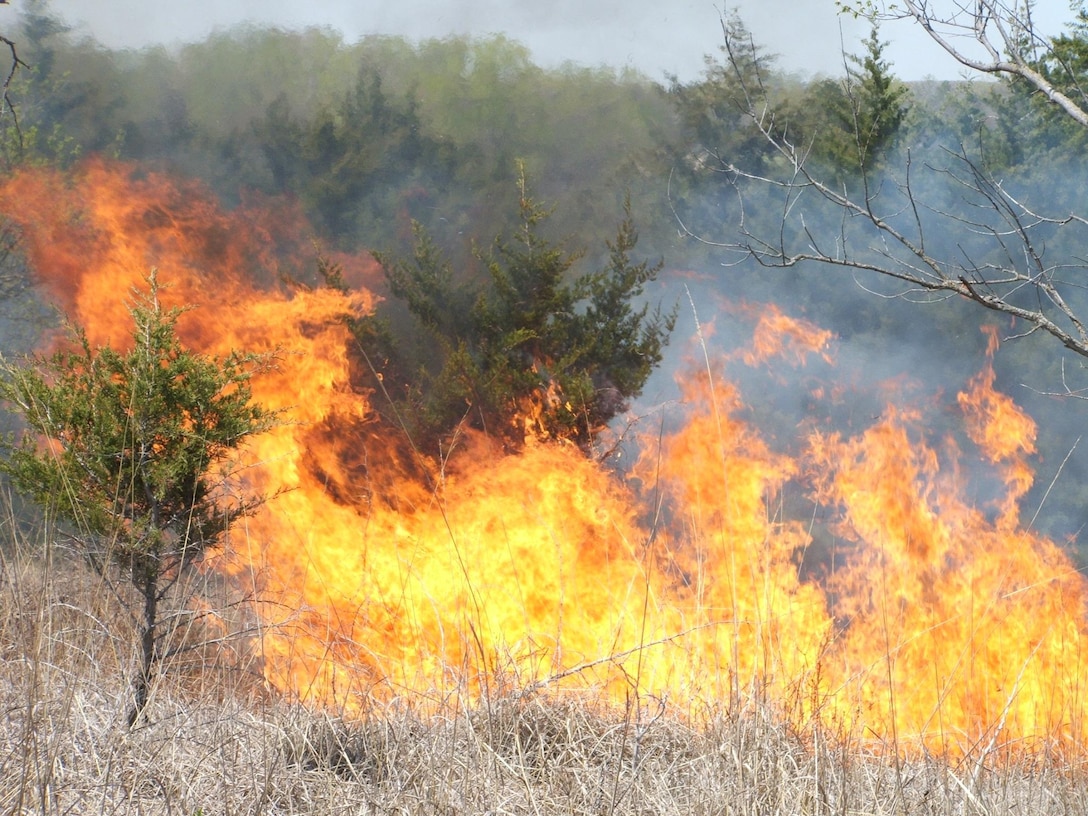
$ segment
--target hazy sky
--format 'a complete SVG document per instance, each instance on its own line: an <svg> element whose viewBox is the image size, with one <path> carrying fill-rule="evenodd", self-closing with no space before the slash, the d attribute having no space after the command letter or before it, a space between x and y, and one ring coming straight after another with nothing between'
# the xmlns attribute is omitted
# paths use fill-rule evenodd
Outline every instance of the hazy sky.
<svg viewBox="0 0 1088 816"><path fill-rule="evenodd" d="M137 47L155 42L172 43L202 39L213 30L247 22L294 27L322 25L341 31L349 41L371 33L402 35L415 39L461 34L485 35L501 31L529 47L537 63L552 66L570 60L584 65L634 66L656 81L673 72L688 81L700 75L704 54L716 52L721 40L720 11L738 11L759 42L780 56L779 66L808 73L842 73L841 41L853 53L866 32L865 24L837 16L833 0L741 0L726 4L707 0L381 0L187 0L178 3L157 0L52 0L50 7L68 21L110 47ZM949 79L960 75L953 63L909 24L887 25L881 35L892 42L891 57L894 72L903 79L916 79L931 75ZM1070 15L1065 0L1042 0L1035 18L1042 29L1056 31ZM12 10L0 6L0 24ZM13 0L11 8L16 10L27 0Z"/></svg>

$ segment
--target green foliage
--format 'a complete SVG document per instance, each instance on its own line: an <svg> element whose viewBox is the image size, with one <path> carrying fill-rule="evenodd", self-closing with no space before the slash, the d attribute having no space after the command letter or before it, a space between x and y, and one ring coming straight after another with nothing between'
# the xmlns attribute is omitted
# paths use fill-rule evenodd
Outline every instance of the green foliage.
<svg viewBox="0 0 1088 816"><path fill-rule="evenodd" d="M854 102L852 109L860 167L868 167L877 155L890 148L907 114L909 93L905 85L898 81L890 71L890 65L884 58L885 42L880 41L878 29L874 26L868 38L864 42L865 52L862 56L852 55L848 58L852 67L848 74L847 87Z"/></svg>
<svg viewBox="0 0 1088 816"><path fill-rule="evenodd" d="M679 165L695 172L741 167L748 173L764 174L775 159L775 152L752 118L757 115L765 128L789 142L822 171L853 174L869 169L894 143L907 114L908 89L893 77L884 55L885 46L875 28L864 42L865 53L848 57L848 73L844 80L820 79L802 86L774 71L774 62L755 42L739 18L735 16L726 21L722 63L708 57L705 74L701 81L684 86L674 80L670 94L687 132L686 152Z"/></svg>
<svg viewBox="0 0 1088 816"><path fill-rule="evenodd" d="M687 166L700 169L708 165L721 169L733 164L742 164L753 172L761 172L771 152L765 138L752 123L748 112L762 100L769 100L770 83L775 82L774 58L757 45L738 15L734 14L725 21L725 45L721 46L722 60L707 55L705 73L700 81L686 85L673 78L669 93L679 115L688 140ZM776 108L772 105L765 110L769 119L774 117Z"/></svg>
<svg viewBox="0 0 1088 816"><path fill-rule="evenodd" d="M1045 94L1021 79L1015 79L1006 83L1014 95L1030 99L1032 115L1024 119L1020 129L1027 146L1026 150L1034 161L1041 152L1083 155L1088 146L1088 133L1084 127L1067 115ZM1088 12L1082 3L1072 3L1076 16L1065 32L1050 39L1050 48L1034 63L1034 67L1057 89L1082 107L1088 108Z"/></svg>
<svg viewBox="0 0 1088 816"><path fill-rule="evenodd" d="M1017 77L991 83L943 83L946 89L939 98L913 106L911 120L912 141L917 145L962 144L988 173L1005 177L1012 172L1022 180L1030 179L1046 185L1047 179L1079 172L1080 158L1088 144L1088 133L1027 81ZM1052 50L1032 63L1056 88L1079 100L1088 64L1088 22L1073 23L1068 33L1052 38Z"/></svg>
<svg viewBox="0 0 1088 816"><path fill-rule="evenodd" d="M1054 103L1052 99L1027 80L1015 76L996 83L964 84L956 93L956 103L944 111L944 134L949 131L977 149L981 165L989 172L1003 175L1010 172L1042 181L1057 174L1079 173L1080 158L1088 146L1088 132ZM1082 4L1074 4L1078 14L1065 33L1049 39L1049 48L1041 49L1033 35L1025 31L1019 33L1020 54L1055 88L1082 106L1088 104L1088 14Z"/></svg>
<svg viewBox="0 0 1088 816"><path fill-rule="evenodd" d="M1066 32L1050 39L1050 48L1042 59L1038 61L1038 66L1046 78L1056 87L1082 106L1088 106L1088 12L1083 3L1073 3L1076 15Z"/></svg>
<svg viewBox="0 0 1088 816"><path fill-rule="evenodd" d="M706 55L703 75L698 81L684 84L673 78L668 93L680 122L681 135L665 143L664 149L670 164L669 190L672 213L687 232L696 235L717 235L723 224L732 223L741 217L736 196L723 193L722 181L732 177L736 167L760 175L766 173L774 160L774 150L751 116L751 110L759 110L767 122L774 121L783 111L783 102L778 95L783 79L775 67L775 58L757 44L739 16L735 14L724 20L724 43L718 56ZM689 247L689 252L708 251L706 245Z"/></svg>
<svg viewBox="0 0 1088 816"><path fill-rule="evenodd" d="M452 155L443 141L425 135L419 117L418 104L411 92L400 98L385 93L381 73L363 70L353 90L334 108L323 108L312 121L298 122L290 113L285 97L274 102L259 128L260 140L277 188L297 192L324 234L340 238L354 238L361 227L384 222L411 198L411 190L419 185L432 186L449 175Z"/></svg>
<svg viewBox="0 0 1088 816"><path fill-rule="evenodd" d="M188 111L193 127L205 138L217 143L249 127L273 101L282 96L292 100L294 114L310 116L325 106L333 104L349 91L358 72L358 65L340 35L329 29L312 28L300 31L245 26L215 33L202 42L189 44L170 55L172 67L166 79L173 85ZM134 75L128 82L139 81Z"/></svg>
<svg viewBox="0 0 1088 816"><path fill-rule="evenodd" d="M884 46L875 27L864 42L865 52L861 55L848 55L847 76L843 79L820 79L806 85L798 97L785 105L780 119L787 138L804 149L810 168L824 174L831 173L843 176L855 176L878 167L886 153L893 147L907 116L909 92L906 86L894 78L884 57Z"/></svg>
<svg viewBox="0 0 1088 816"><path fill-rule="evenodd" d="M327 244L345 248L368 246L410 251L413 220L420 222L460 266L471 262L471 240L487 240L507 228L515 211L514 156L523 157L541 184L541 194L565 203L554 224L586 245L608 229L623 189L631 189L640 222L667 225L668 216L649 193L660 188L660 144L673 142L677 120L662 89L635 72L572 67L548 70L533 64L526 47L505 37L454 37L415 43L399 37L368 36L350 44L330 29L291 31L248 26L215 33L200 43L117 52L70 32L42 6L29 35L19 31L20 48L32 69L20 72L17 101L25 140L7 145L9 161L66 161L95 152L157 163L208 182L227 202L237 202L245 189L296 194Z"/></svg>
<svg viewBox="0 0 1088 816"><path fill-rule="evenodd" d="M123 62L93 41L71 37L68 26L53 14L45 2L32 2L23 17L17 37L21 54L29 68L20 76L17 90L20 122L24 138L18 149L6 152L9 161L47 161L66 164L90 152L115 152L123 138L124 74Z"/></svg>
<svg viewBox="0 0 1088 816"><path fill-rule="evenodd" d="M158 604L184 571L218 543L236 520L257 508L261 498L233 499L225 489L234 452L249 437L270 428L276 417L252 402L249 381L256 359L235 353L219 361L183 349L175 332L180 310L163 310L158 299L158 284L152 274L149 291L130 310L134 323L132 348L124 353L109 347L92 348L82 330L74 329L76 348L22 363L0 360L0 395L25 421L27 428L20 441L8 439L1 467L18 489L74 524L85 559L104 577L116 567L142 598L143 662L130 723L144 707L151 672L158 658Z"/></svg>
<svg viewBox="0 0 1088 816"><path fill-rule="evenodd" d="M257 144L269 177L252 180L271 189L297 192L313 222L333 241L410 250L412 221L421 222L439 245L463 263L469 257L467 237L491 237L506 228L509 214L515 211L514 156L521 156L550 194L564 197L561 228L587 236L597 233L603 197L610 212L615 203L614 186L648 184L659 135L672 128L672 114L660 91L638 76L577 69L546 71L532 64L526 48L501 36L479 40L459 38L421 43L417 48L391 38L366 40L354 48L356 84L335 99L305 108L287 94L272 102L246 136Z"/></svg>
<svg viewBox="0 0 1088 816"><path fill-rule="evenodd" d="M519 223L513 234L497 238L488 252L476 252L488 275L486 284L457 283L452 269L425 231L417 229L415 252L409 261L381 257L393 295L402 300L431 341L429 354L413 379L398 371L383 380L416 380L403 415L413 419L410 430L427 444L441 443L465 422L517 446L528 437L572 439L588 451L604 426L636 397L660 359L675 317L636 303L662 266L631 261L638 239L628 208L615 240L608 242L609 264L602 271L574 274L580 256L548 241L541 230L550 213L531 198L522 168L519 178Z"/></svg>
<svg viewBox="0 0 1088 816"><path fill-rule="evenodd" d="M136 572L158 571L163 558L190 561L216 542L237 518L252 508L248 502L226 507L214 490L217 466L247 437L268 427L269 416L250 401L247 358L232 356L221 362L204 358L182 349L174 332L178 311L162 312L153 290L147 302L132 309L134 349L124 354L108 347L93 350L78 329L79 352L61 351L48 360L33 359L27 366L4 362L0 394L21 413L32 431L53 441L44 449L33 434L24 435L21 444L11 447L4 467L19 488L43 503L55 504L59 512L99 541L90 547L102 546Z"/></svg>

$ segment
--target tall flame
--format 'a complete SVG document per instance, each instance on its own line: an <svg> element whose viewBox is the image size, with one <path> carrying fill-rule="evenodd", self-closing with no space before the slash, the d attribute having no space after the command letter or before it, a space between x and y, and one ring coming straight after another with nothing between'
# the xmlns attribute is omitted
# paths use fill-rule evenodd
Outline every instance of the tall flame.
<svg viewBox="0 0 1088 816"><path fill-rule="evenodd" d="M171 303L194 305L179 327L186 344L212 354L235 349L275 352L276 365L256 384L255 397L291 420L254 442L248 488L277 496L232 537L232 557L215 563L260 594L265 635L259 645L270 684L305 701L362 710L372 701L407 695L422 701L537 685L596 690L612 699L652 693L692 713L758 696L805 728L835 726L848 736L962 754L987 746L1084 745L1086 585L1060 548L1018 524L1018 504L1030 484L1035 425L1009 398L996 392L990 364L959 394L967 440L996 471L1004 493L988 507L965 499L956 441L928 437L921 409L893 408L858 434L814 432L796 441L797 456L776 452L744 416L741 392L713 362L683 379L682 424L640 438L638 462L621 478L568 446L530 440L519 454L505 454L483 437L467 433L443 463L424 459L380 422L352 378L351 337L341 317L371 310L377 299L366 286L378 270L368 257L346 258L355 293L279 285L306 265L305 222L290 207L249 205L225 213L204 188L136 168L95 160L71 174L26 169L0 185L0 211L20 227L31 263L43 284L94 343L123 343L128 292L157 266ZM741 361L753 365L780 358L797 367L814 355L829 359L830 333L767 308ZM796 493L834 519L823 535L834 539L835 557L806 558L823 547L809 524L789 517L786 499Z"/></svg>

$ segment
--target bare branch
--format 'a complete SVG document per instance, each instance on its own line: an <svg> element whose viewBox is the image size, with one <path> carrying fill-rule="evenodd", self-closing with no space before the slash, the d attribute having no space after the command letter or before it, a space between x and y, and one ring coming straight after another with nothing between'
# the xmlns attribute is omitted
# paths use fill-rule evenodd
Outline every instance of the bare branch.
<svg viewBox="0 0 1088 816"><path fill-rule="evenodd" d="M943 3L932 0L904 0L903 9L891 8L875 15L878 19L912 19L935 43L965 68L982 73L1015 77L1025 80L1072 119L1088 128L1088 109L1057 88L1035 66L1039 52L1052 53L1050 42L1036 32L1030 16L1030 3L1027 8L1000 0L972 0L968 4L959 0Z"/></svg>
<svg viewBox="0 0 1088 816"><path fill-rule="evenodd" d="M8 38L0 35L0 42L8 48L11 59L8 72L4 77L2 85L2 104L0 104L0 121L5 114L10 114L12 118L17 137L22 143L22 135L16 109L10 95L11 85L17 72L20 67L29 68L26 64L18 55L15 43ZM6 4L6 0L0 0L1 4Z"/></svg>
<svg viewBox="0 0 1088 816"><path fill-rule="evenodd" d="M1088 326L1077 308L1083 308L1082 279L1088 264L1067 258L1056 264L1047 254L1047 235L1055 231L1088 229L1088 219L1075 213L1047 213L1002 180L993 178L962 145L920 165L908 150L900 177L875 175L870 163L860 161L852 180L831 180L809 163L809 147L797 143L776 119L767 84L758 72L754 81L726 29L724 46L749 124L762 137L771 157L758 159L756 171L725 161L722 166L741 203L732 239L709 242L768 267L792 267L807 262L880 275L905 285L899 296L922 293L961 297L1024 322L1023 334L1045 331L1075 353L1088 357ZM1028 56L1047 45L1032 31L1030 17L996 0L973 0L970 7L952 0L949 12L939 16L930 0L909 0L898 16L911 18L964 65L983 72L1014 75L1030 81L1079 123L1088 124L1088 115L1067 97L1056 96L1040 73L1028 64ZM780 195L778 227L752 227L743 201L755 188L762 197ZM930 179L941 175L958 198L954 202L925 193L916 178ZM959 44L967 38L974 43L973 50ZM682 234L693 232L678 218ZM832 229L829 222L836 212L838 224ZM1070 234L1082 243L1088 236ZM942 240L930 240L938 230Z"/></svg>

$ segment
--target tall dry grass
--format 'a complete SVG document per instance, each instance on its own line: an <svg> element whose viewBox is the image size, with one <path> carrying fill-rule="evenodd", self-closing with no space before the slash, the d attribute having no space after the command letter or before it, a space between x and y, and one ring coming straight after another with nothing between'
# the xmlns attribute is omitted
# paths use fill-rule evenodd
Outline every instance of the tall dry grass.
<svg viewBox="0 0 1088 816"><path fill-rule="evenodd" d="M902 762L896 748L844 743L818 731L799 735L767 705L748 699L706 714L699 723L682 722L660 701L639 699L620 712L584 697L508 694L470 708L457 706L423 717L408 698L355 721L291 704L267 693L247 655L255 653L216 629L184 623L174 641L186 647L166 662L153 690L146 723L125 729L130 675L139 663L123 600L63 550L63 538L47 530L23 531L9 511L3 525L0 564L0 813L5 814L491 814L658 814L662 816L860 814L1088 814L1088 783L1079 769L1054 758L955 763L928 756ZM229 625L245 627L238 605L223 603L236 613Z"/></svg>

